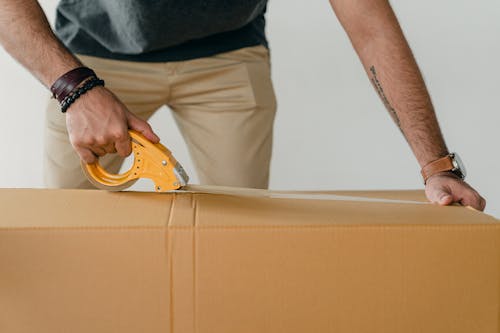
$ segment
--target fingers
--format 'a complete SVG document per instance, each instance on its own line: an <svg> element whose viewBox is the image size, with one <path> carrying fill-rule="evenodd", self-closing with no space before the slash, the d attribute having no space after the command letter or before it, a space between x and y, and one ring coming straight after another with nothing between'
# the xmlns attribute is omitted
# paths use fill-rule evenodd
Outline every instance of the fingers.
<svg viewBox="0 0 500 333"><path fill-rule="evenodd" d="M128 112L127 116L129 128L130 128L137 131L141 133L150 141L154 143L159 143L160 139L153 131L150 125L145 121L139 118L133 114Z"/></svg>
<svg viewBox="0 0 500 333"><path fill-rule="evenodd" d="M483 211L486 205L486 202L484 198L480 196L478 192L473 189L470 185L463 181L453 183L452 188L457 197L456 203L457 202L464 206L469 206L479 211Z"/></svg>
<svg viewBox="0 0 500 333"><path fill-rule="evenodd" d="M96 145L92 146L91 146L90 150L92 151L94 155L96 155L100 157L104 156L107 153L105 149L100 146L94 146Z"/></svg>
<svg viewBox="0 0 500 333"><path fill-rule="evenodd" d="M465 206L469 206L475 209L483 212L486 206L486 200L477 193L476 191L472 190L464 196L460 203Z"/></svg>
<svg viewBox="0 0 500 333"><path fill-rule="evenodd" d="M113 143L111 144L110 144L103 146L103 150L104 149L106 153L112 154L117 153L117 151L115 147L115 144Z"/></svg>
<svg viewBox="0 0 500 333"><path fill-rule="evenodd" d="M116 153L119 147L120 149L119 154L124 157L129 155L131 151L130 142L130 138L126 129L123 129L121 134L104 136L100 136L95 139L89 136L72 140L72 143L81 160L89 164L96 162L98 158L104 156L109 153Z"/></svg>
<svg viewBox="0 0 500 333"><path fill-rule="evenodd" d="M132 150L131 145L131 140L127 130L125 132L115 136L115 141L114 145L116 149L116 151L120 156L125 158L125 157L129 156Z"/></svg>
<svg viewBox="0 0 500 333"><path fill-rule="evenodd" d="M483 211L486 205L485 199L479 195L477 191L476 191L464 181L458 178L442 176L437 176L429 180L426 186L426 193L429 200L440 205L449 205L454 203L458 203L465 206L469 206L479 211Z"/></svg>
<svg viewBox="0 0 500 333"><path fill-rule="evenodd" d="M78 155L80 156L81 160L88 164L91 164L97 162L97 157L91 150L84 148L80 148L78 147L75 149Z"/></svg>

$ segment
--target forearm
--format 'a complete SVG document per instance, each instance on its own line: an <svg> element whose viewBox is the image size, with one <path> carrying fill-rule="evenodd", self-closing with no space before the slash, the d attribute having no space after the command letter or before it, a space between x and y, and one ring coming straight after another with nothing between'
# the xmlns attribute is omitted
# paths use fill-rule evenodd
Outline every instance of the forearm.
<svg viewBox="0 0 500 333"><path fill-rule="evenodd" d="M44 13L37 1L31 0L0 0L0 42L8 52L25 67L47 87L50 87L57 78L72 69L81 65L77 58L71 54L57 38L52 31Z"/></svg>
<svg viewBox="0 0 500 333"><path fill-rule="evenodd" d="M421 166L447 154L447 149L436 118L433 106L420 72L408 46L401 33L393 30L394 36L387 35L377 36L364 47L360 49L359 56L375 89L395 122L401 130L404 135Z"/></svg>
<svg viewBox="0 0 500 333"><path fill-rule="evenodd" d="M348 13L342 17L344 26L375 89L395 122L399 127L407 140L419 163L422 166L446 154L447 149L436 118L431 100L420 72L395 16L387 1L383 0L369 1L357 0L350 0L354 3L358 3L360 14L351 15Z"/></svg>

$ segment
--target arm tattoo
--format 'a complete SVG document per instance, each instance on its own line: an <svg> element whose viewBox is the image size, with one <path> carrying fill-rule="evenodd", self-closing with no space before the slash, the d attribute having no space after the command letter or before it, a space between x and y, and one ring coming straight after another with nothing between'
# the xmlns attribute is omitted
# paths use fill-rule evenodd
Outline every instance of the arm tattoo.
<svg viewBox="0 0 500 333"><path fill-rule="evenodd" d="M375 88L379 95L394 121L401 130L400 121L395 110L391 105L386 96L379 80L378 80L376 71L374 66L370 66L370 72L371 72L373 76L371 80Z"/></svg>

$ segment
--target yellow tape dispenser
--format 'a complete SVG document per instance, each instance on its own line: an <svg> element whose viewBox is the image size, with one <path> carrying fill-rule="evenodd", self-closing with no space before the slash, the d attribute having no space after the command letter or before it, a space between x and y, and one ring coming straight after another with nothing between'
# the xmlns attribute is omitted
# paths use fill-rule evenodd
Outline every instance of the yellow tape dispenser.
<svg viewBox="0 0 500 333"><path fill-rule="evenodd" d="M134 159L132 167L126 172L119 174L114 174L110 173L103 168L99 162L91 164L82 163L82 168L90 182L98 188L110 191L119 191L129 187L135 183L140 178L146 178L150 179L155 183L155 192L165 192L179 189L188 183L189 178L182 166L176 161L169 149L159 143L157 144L152 143L137 131L130 130L129 133L131 137L132 145L132 152Z"/></svg>

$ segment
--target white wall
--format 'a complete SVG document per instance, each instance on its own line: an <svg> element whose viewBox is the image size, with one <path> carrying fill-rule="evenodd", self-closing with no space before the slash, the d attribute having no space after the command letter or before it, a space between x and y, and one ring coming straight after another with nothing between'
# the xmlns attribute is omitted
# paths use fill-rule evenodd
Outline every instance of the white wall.
<svg viewBox="0 0 500 333"><path fill-rule="evenodd" d="M268 15L268 35L271 43L273 75L279 106L276 128L271 187L277 189L393 189L422 188L418 164L370 85L350 44L326 1L307 1L271 0ZM479 2L448 0L437 1L427 0L392 2L428 84L448 146L460 153L468 168L468 180L488 201L487 212L500 218L500 135L498 129L500 122L500 36L500 3L496 0L483 0ZM0 54L0 96L2 115L0 149L3 154L0 167L0 187L42 187L41 159L42 155L43 110L48 94L45 89L2 50ZM152 120L153 127L163 134L163 139L190 173L194 172L184 145L167 109L162 109ZM46 0L41 2L52 21L56 0ZM147 188L144 182L136 188Z"/></svg>

